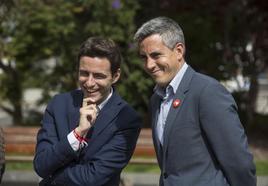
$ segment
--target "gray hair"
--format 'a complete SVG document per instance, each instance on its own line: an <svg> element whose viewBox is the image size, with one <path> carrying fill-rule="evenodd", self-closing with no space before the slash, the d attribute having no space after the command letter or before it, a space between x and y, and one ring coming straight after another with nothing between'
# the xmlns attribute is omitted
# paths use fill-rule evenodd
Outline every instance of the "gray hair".
<svg viewBox="0 0 268 186"><path fill-rule="evenodd" d="M163 42L168 48L173 49L177 43L181 43L185 46L184 36L183 32L180 26L173 20L169 18L165 17L158 17L148 21L141 26L135 34L134 37L134 41L138 42L139 43L141 42L147 37L154 34L159 34L161 37Z"/></svg>

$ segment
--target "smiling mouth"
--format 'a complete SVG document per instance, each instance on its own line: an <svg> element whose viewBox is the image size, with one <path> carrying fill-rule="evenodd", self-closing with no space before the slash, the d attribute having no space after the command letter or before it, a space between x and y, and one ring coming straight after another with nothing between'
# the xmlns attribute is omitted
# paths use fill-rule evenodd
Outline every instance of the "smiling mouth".
<svg viewBox="0 0 268 186"><path fill-rule="evenodd" d="M85 91L89 94L93 94L99 92L97 90L93 91L89 91L87 90Z"/></svg>
<svg viewBox="0 0 268 186"><path fill-rule="evenodd" d="M156 70L149 73L154 76L158 74L160 71L161 70Z"/></svg>

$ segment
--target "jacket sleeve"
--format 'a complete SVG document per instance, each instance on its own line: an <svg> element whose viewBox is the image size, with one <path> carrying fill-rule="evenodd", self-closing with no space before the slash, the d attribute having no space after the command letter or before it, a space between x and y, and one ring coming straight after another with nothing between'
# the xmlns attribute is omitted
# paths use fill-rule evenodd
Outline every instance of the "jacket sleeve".
<svg viewBox="0 0 268 186"><path fill-rule="evenodd" d="M77 154L72 148L68 141L67 137L60 139L57 130L53 109L55 109L53 105L54 99L48 104L48 105L45 111L42 122L42 126L38 133L37 137L37 141L36 150L34 161L34 168L36 172L40 177L45 178L51 177L57 170L68 165L77 158Z"/></svg>
<svg viewBox="0 0 268 186"><path fill-rule="evenodd" d="M253 156L249 151L247 139L243 128L240 122L239 117L237 113L237 107L235 102L232 96L223 86L216 82L213 82L206 86L200 94L200 100L199 104L201 125L210 146L227 180L231 186L236 186L240 185L247 186L256 186L255 167L253 161Z"/></svg>
<svg viewBox="0 0 268 186"><path fill-rule="evenodd" d="M70 165L63 169L57 172L52 179L52 183L57 184L63 184L72 186L93 185L97 186L99 185L103 185L108 182L110 178L114 175L118 175L127 164L129 161L134 151L139 133L141 125L141 121L137 114L132 112L132 113L125 109L118 115L114 125L119 127L116 131L112 138L89 160L91 161L82 162L74 165Z"/></svg>

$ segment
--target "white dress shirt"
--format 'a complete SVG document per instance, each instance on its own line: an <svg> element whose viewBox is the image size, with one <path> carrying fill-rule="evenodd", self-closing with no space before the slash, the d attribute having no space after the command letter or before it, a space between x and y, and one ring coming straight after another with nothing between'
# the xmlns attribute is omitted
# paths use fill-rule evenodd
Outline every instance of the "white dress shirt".
<svg viewBox="0 0 268 186"><path fill-rule="evenodd" d="M167 116L174 98L177 90L182 79L186 71L188 66L187 63L184 63L182 67L176 75L165 89L162 88L158 86L155 87L155 91L162 99L161 105L160 106L160 110L158 116L156 130L157 128L157 135L159 139L161 144L163 145L163 137L164 129L166 122Z"/></svg>

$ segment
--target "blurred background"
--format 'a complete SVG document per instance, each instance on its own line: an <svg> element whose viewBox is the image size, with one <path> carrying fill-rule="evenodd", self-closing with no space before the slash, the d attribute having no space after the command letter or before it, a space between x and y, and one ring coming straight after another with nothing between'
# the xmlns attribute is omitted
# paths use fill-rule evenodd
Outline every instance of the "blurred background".
<svg viewBox="0 0 268 186"><path fill-rule="evenodd" d="M143 65L138 57L136 48L132 38L137 28L146 21L156 16L167 16L177 21L184 31L186 42L186 60L195 70L213 77L220 81L233 95L238 105L240 118L245 128L257 167L258 182L264 186L268 186L268 51L268 0L204 0L200 1L184 0L60 0L0 0L0 124L4 129L6 141L6 158L7 166L3 184L17 185L32 178L35 186L37 178L33 172L31 160L34 153L35 136L40 124L42 114L49 99L56 94L77 88L76 54L80 44L87 38L91 36L103 36L111 38L120 46L124 59L121 80L117 85L116 89L144 118L144 128L138 142L137 148L131 163L124 172L125 178L131 185L156 185L159 172L156 163L151 139L147 105L154 86L153 82L143 70ZM135 183L144 179L139 177L147 173L146 180L142 183ZM27 173L31 178L21 176L21 172Z"/></svg>

